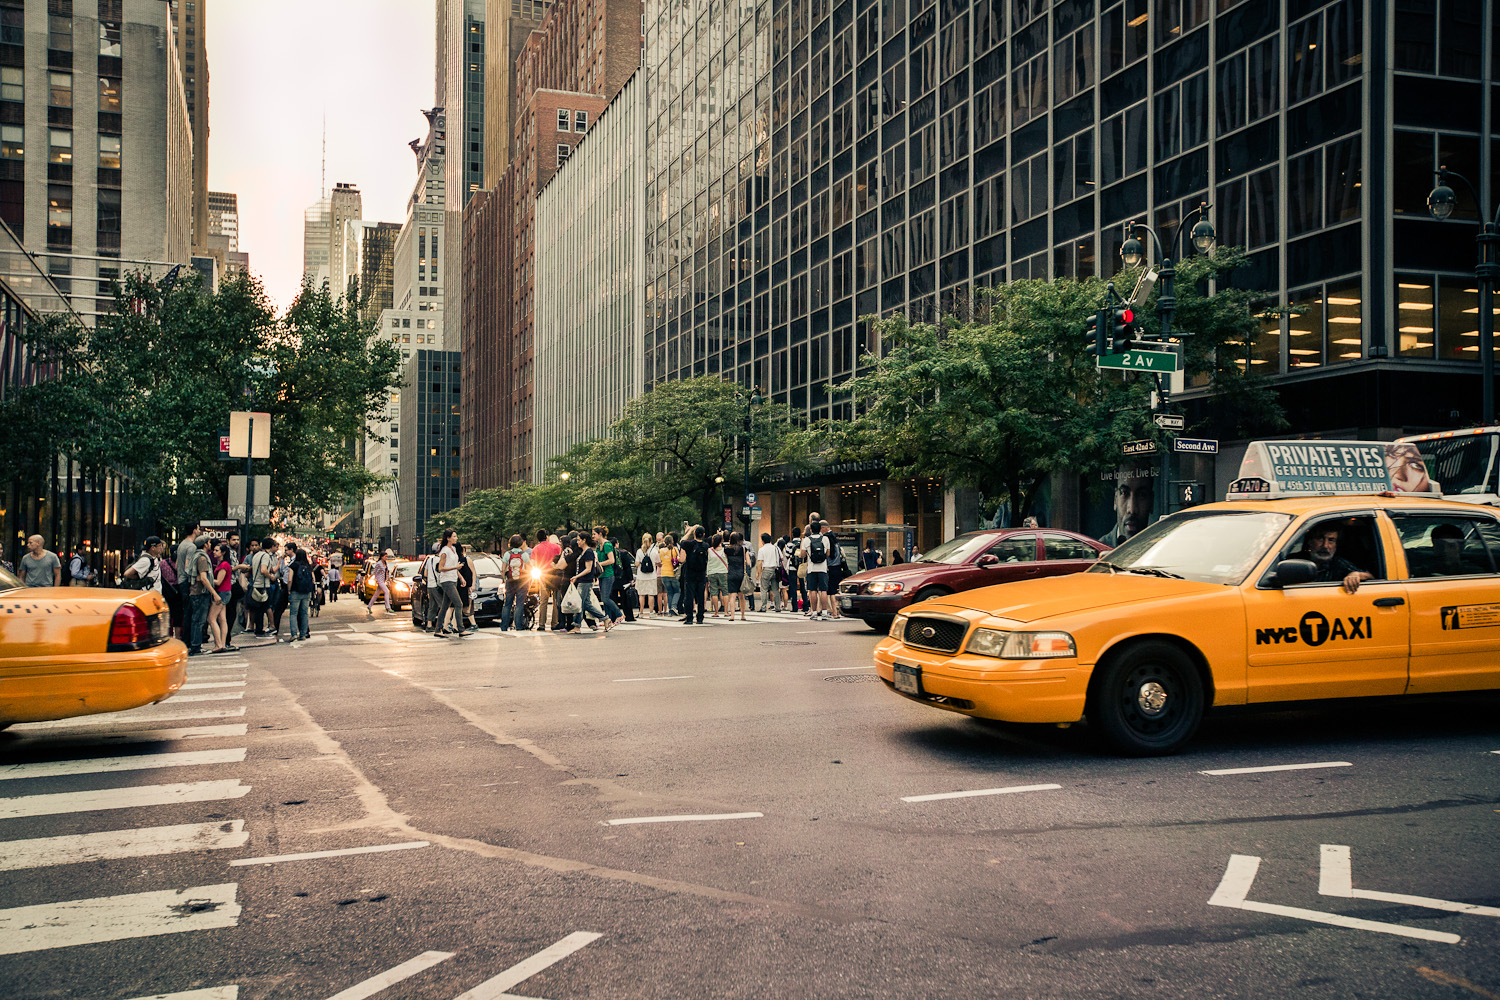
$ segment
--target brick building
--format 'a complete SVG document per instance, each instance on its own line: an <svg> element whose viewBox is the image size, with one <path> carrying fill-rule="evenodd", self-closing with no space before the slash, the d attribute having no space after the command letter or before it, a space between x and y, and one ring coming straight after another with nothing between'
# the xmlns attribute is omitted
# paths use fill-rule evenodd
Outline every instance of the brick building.
<svg viewBox="0 0 1500 1000"><path fill-rule="evenodd" d="M514 65L514 152L503 177L485 178L491 189L488 207L469 206L475 231L501 226L490 238L464 244L465 270L474 274L474 292L497 304L486 317L464 310L465 343L474 345L475 353L465 352L464 411L472 422L465 434L463 491L532 479L534 337L533 333L534 223L536 196L638 66L642 41L640 0L562 0L550 8L540 27L530 33ZM491 204L499 192L508 192L509 220ZM503 256L484 259L491 246Z"/></svg>

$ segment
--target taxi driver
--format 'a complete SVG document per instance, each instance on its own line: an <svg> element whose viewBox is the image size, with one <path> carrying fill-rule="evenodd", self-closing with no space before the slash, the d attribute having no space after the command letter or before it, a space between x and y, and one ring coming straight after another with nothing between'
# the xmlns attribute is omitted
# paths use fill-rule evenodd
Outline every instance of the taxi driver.
<svg viewBox="0 0 1500 1000"><path fill-rule="evenodd" d="M1318 568L1317 574L1311 582L1340 582L1349 593L1356 593L1361 582L1373 579L1373 574L1361 570L1351 562L1337 555L1340 526L1337 522L1326 522L1312 527L1304 538L1303 551L1299 556L1313 562Z"/></svg>

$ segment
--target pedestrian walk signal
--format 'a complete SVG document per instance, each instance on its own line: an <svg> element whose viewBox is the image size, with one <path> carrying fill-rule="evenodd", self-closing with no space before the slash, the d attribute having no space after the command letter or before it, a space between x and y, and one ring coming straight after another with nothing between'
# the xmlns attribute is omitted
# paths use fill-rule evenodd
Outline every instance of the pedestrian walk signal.
<svg viewBox="0 0 1500 1000"><path fill-rule="evenodd" d="M1135 335L1135 318L1133 310L1127 307L1118 307L1111 310L1111 318L1109 336L1110 353L1119 354L1129 350Z"/></svg>

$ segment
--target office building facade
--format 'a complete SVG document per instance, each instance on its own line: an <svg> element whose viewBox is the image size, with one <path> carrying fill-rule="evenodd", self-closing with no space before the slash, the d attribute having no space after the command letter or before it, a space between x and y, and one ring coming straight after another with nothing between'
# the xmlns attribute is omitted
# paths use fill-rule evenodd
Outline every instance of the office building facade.
<svg viewBox="0 0 1500 1000"><path fill-rule="evenodd" d="M1144 220L1164 234L1203 201L1223 243L1248 247L1251 261L1233 283L1267 292L1266 329L1244 348L1244 365L1273 376L1296 429L1307 432L1352 429L1373 435L1474 420L1478 395L1474 342L1473 223L1429 221L1423 202L1442 161L1462 170L1494 206L1497 11L1485 4L1368 5L1355 0L1146 4L1146 0L997 0L854 4L851 0L677 5L651 0L646 7L648 96L647 382L713 373L755 387L810 417L849 417L852 403L824 391L855 373L862 353L879 347L862 315L903 313L917 322L964 311L976 289L1020 278L1058 279L1115 273L1126 223ZM873 496L892 489L875 474L819 485L788 511L787 524L809 505L828 512L850 484ZM925 502L873 501L887 510Z"/></svg>
<svg viewBox="0 0 1500 1000"><path fill-rule="evenodd" d="M542 190L536 202L536 416L532 463L532 481L543 483L548 462L582 441L602 436L644 384L644 309L640 291L644 286L644 85L639 72L626 84Z"/></svg>
<svg viewBox="0 0 1500 1000"><path fill-rule="evenodd" d="M405 388L401 394L399 409L399 476L397 492L398 523L393 532L396 550L406 555L427 552L436 538L428 537L425 526L431 517L458 505L461 378L460 352L416 349L404 367Z"/></svg>
<svg viewBox="0 0 1500 1000"><path fill-rule="evenodd" d="M179 70L184 82L184 90L193 145L192 188L192 244L195 250L207 246L207 238L211 233L209 214L211 209L208 188L209 164L209 136L210 76L206 40L206 20L209 0L169 0Z"/></svg>
<svg viewBox="0 0 1500 1000"><path fill-rule="evenodd" d="M192 142L180 68L175 52L168 7L156 0L102 0L85 4L62 0L47 5L0 2L0 217L45 267L86 323L113 304L100 290L125 270L141 266L162 273L173 264L188 264L191 249Z"/></svg>

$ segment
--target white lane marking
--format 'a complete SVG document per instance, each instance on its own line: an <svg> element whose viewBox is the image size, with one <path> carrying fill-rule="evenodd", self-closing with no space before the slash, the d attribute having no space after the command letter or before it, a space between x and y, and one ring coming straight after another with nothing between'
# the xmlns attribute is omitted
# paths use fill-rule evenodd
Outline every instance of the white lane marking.
<svg viewBox="0 0 1500 1000"><path fill-rule="evenodd" d="M674 675L672 676L650 677L645 677L618 679L613 680L614 683L637 682L644 681L654 681L684 679L690 679L696 675Z"/></svg>
<svg viewBox="0 0 1500 1000"><path fill-rule="evenodd" d="M902 797L901 801L911 803L964 798L1060 789L1062 786L1058 784L1034 784L1020 786L919 795Z"/></svg>
<svg viewBox="0 0 1500 1000"><path fill-rule="evenodd" d="M246 748L231 748L207 751L149 754L121 757L42 762L25 764L0 765L0 780L22 779L98 773L108 773L185 766L195 766L242 762L245 758Z"/></svg>
<svg viewBox="0 0 1500 1000"><path fill-rule="evenodd" d="M535 975L601 937L598 933L578 931L571 934L533 956L517 964L459 996L454 1000L500 1000L510 988Z"/></svg>
<svg viewBox="0 0 1500 1000"><path fill-rule="evenodd" d="M241 909L236 900L237 882L164 891L74 900L0 910L0 954L15 954L108 941L236 926Z"/></svg>
<svg viewBox="0 0 1500 1000"><path fill-rule="evenodd" d="M158 994L148 997L133 998L133 1000L238 1000L238 984L225 987L218 987L166 994Z"/></svg>
<svg viewBox="0 0 1500 1000"><path fill-rule="evenodd" d="M818 668L809 668L809 672L825 672L836 671L859 670L873 670L873 667L865 665L860 666L840 667Z"/></svg>
<svg viewBox="0 0 1500 1000"><path fill-rule="evenodd" d="M362 982L333 996L330 1000L362 1000L452 957L454 953L435 951L427 951L412 959Z"/></svg>
<svg viewBox="0 0 1500 1000"><path fill-rule="evenodd" d="M151 730L150 729L132 732L107 732L99 734L98 739L107 740L110 746L126 743L163 742L192 739L244 737L247 733L247 724L230 724L217 726L205 726Z"/></svg>
<svg viewBox="0 0 1500 1000"><path fill-rule="evenodd" d="M1389 934L1442 943L1457 944L1461 940L1458 935L1402 925L1361 919L1295 907L1249 901L1245 898L1256 876L1261 861L1260 857L1235 854L1231 857L1222 880L1208 902L1209 905L1233 908L1295 918L1334 926Z"/></svg>
<svg viewBox="0 0 1500 1000"><path fill-rule="evenodd" d="M395 640L382 636L378 636L365 633L339 633L340 638L357 643L378 643L393 644Z"/></svg>
<svg viewBox="0 0 1500 1000"><path fill-rule="evenodd" d="M113 788L78 792L54 793L0 799L0 819L83 812L98 810L132 808L193 802L214 801L243 797L251 790L251 786L241 784L238 779L226 780Z"/></svg>
<svg viewBox="0 0 1500 1000"><path fill-rule="evenodd" d="M148 714L148 708L132 709L132 717L121 717L112 713L106 718L101 715L94 715L56 721L24 724L24 728L17 728L16 732L20 733L44 730L93 730L104 726L113 727L133 727L154 726L162 722L207 719L238 718L246 714L246 707L192 709L172 712L170 703L148 707L166 709Z"/></svg>
<svg viewBox="0 0 1500 1000"><path fill-rule="evenodd" d="M745 812L728 814L692 814L665 816L656 816L614 819L603 821L604 825L612 826L680 822L713 821L758 818L762 818L763 814L759 812Z"/></svg>
<svg viewBox="0 0 1500 1000"><path fill-rule="evenodd" d="M240 859L229 862L229 866L245 866L344 856L413 849L431 846L427 840L394 844L369 846L354 848Z"/></svg>
<svg viewBox="0 0 1500 1000"><path fill-rule="evenodd" d="M132 829L77 835L0 842L0 872L54 866L109 859L132 858L198 851L240 848L249 840L242 819L224 822Z"/></svg>
<svg viewBox="0 0 1500 1000"><path fill-rule="evenodd" d="M1349 846L1323 844L1321 849L1319 894L1337 897L1368 899L1460 913L1500 918L1500 908L1444 900L1428 897L1353 888L1351 854Z"/></svg>
<svg viewBox="0 0 1500 1000"><path fill-rule="evenodd" d="M1301 770L1353 766L1351 762L1344 762L1334 761L1293 764L1207 770L1200 771L1201 774L1216 776Z"/></svg>
<svg viewBox="0 0 1500 1000"><path fill-rule="evenodd" d="M202 670L241 669L248 668L248 660L232 661L218 660L220 661L196 661L191 663L190 672Z"/></svg>
<svg viewBox="0 0 1500 1000"><path fill-rule="evenodd" d="M173 704L204 702L242 700L246 694L243 690L235 692L217 692L202 694L190 694L186 695L180 694L173 695L171 700Z"/></svg>
<svg viewBox="0 0 1500 1000"><path fill-rule="evenodd" d="M224 681L216 680L212 682L206 682L190 683L184 684L181 690L185 691L190 690L200 690L226 688L241 688L246 687L247 682L244 680L232 681Z"/></svg>

